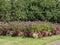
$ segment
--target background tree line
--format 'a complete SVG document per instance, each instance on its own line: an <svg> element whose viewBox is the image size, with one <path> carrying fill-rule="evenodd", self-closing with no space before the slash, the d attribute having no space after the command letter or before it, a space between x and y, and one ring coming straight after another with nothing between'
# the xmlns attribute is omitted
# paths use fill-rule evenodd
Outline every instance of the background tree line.
<svg viewBox="0 0 60 45"><path fill-rule="evenodd" d="M59 0L0 0L0 21L20 21L18 20L25 21L34 21L38 20L45 21L46 20L52 22L56 22L60 23L60 4Z"/></svg>

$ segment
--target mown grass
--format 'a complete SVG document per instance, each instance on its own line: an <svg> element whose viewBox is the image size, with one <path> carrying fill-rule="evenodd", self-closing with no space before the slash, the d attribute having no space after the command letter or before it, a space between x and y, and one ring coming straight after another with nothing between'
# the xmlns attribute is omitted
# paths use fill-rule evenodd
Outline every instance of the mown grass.
<svg viewBox="0 0 60 45"><path fill-rule="evenodd" d="M17 37L5 36L0 36L0 45L45 45L47 43L60 39L60 35L56 35L54 36L48 37L44 37L39 39L27 38Z"/></svg>

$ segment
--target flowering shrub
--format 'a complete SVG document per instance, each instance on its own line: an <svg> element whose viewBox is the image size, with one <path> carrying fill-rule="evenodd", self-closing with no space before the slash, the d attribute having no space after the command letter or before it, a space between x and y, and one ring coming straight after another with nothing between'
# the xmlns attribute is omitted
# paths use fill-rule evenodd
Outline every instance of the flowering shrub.
<svg viewBox="0 0 60 45"><path fill-rule="evenodd" d="M2 29L2 35L7 35L8 33L8 29L6 28L5 27L3 31Z"/></svg>
<svg viewBox="0 0 60 45"><path fill-rule="evenodd" d="M48 36L49 34L49 32L43 29L41 32L42 35L44 36Z"/></svg>
<svg viewBox="0 0 60 45"><path fill-rule="evenodd" d="M12 33L13 38L14 36L18 36L19 34L19 30L14 30Z"/></svg>
<svg viewBox="0 0 60 45"><path fill-rule="evenodd" d="M25 31L24 32L24 36L27 37L31 37L31 31L27 30Z"/></svg>
<svg viewBox="0 0 60 45"><path fill-rule="evenodd" d="M53 35L60 34L60 29L58 28L56 28L51 31L51 32Z"/></svg>
<svg viewBox="0 0 60 45"><path fill-rule="evenodd" d="M52 26L51 25L46 23L41 23L37 22L33 24L26 27L26 30L34 31L35 30L40 30L40 32L43 28L44 29L48 31L51 31L52 30Z"/></svg>
<svg viewBox="0 0 60 45"><path fill-rule="evenodd" d="M0 35L2 35L2 31L3 32L1 28L0 30Z"/></svg>
<svg viewBox="0 0 60 45"><path fill-rule="evenodd" d="M38 34L37 33L33 33L32 36L34 38L38 38Z"/></svg>
<svg viewBox="0 0 60 45"><path fill-rule="evenodd" d="M42 37L55 35L60 34L60 27L57 27L53 28L54 24L53 25L49 23L43 22L32 22L28 21L30 22L16 22L4 23L0 23L0 35L4 35L4 36L8 34L14 37L17 36L32 37L35 38L41 38Z"/></svg>

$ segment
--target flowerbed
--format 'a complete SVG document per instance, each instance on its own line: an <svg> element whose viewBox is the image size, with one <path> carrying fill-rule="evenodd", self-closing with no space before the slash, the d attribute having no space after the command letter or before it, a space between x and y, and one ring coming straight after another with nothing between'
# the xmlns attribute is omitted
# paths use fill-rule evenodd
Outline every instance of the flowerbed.
<svg viewBox="0 0 60 45"><path fill-rule="evenodd" d="M28 37L35 38L39 38L49 36L60 34L60 29L59 25L54 24L47 22L42 22L38 21L32 22L28 21L30 22L10 22L8 23L0 22L0 35L7 36L5 35L9 35L13 37L18 36Z"/></svg>

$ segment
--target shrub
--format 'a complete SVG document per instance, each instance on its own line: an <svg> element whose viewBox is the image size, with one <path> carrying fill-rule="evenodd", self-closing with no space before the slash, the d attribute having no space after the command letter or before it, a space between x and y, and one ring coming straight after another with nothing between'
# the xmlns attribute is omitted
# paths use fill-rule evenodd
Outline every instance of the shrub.
<svg viewBox="0 0 60 45"><path fill-rule="evenodd" d="M43 28L44 29L48 31L51 31L52 27L50 24L46 23L39 23L37 22L33 24L26 27L26 30L34 31L35 30L40 30L40 32Z"/></svg>
<svg viewBox="0 0 60 45"><path fill-rule="evenodd" d="M2 35L2 31L3 32L1 28L0 30L0 35Z"/></svg>
<svg viewBox="0 0 60 45"><path fill-rule="evenodd" d="M52 36L52 34L53 33L49 32L48 36Z"/></svg>
<svg viewBox="0 0 60 45"><path fill-rule="evenodd" d="M16 22L14 22L16 23L13 22L9 23L9 30L12 30L10 31L18 29L20 30L20 23Z"/></svg>
<svg viewBox="0 0 60 45"><path fill-rule="evenodd" d="M27 30L23 32L25 33L23 35L26 37L31 37L31 31Z"/></svg>
<svg viewBox="0 0 60 45"><path fill-rule="evenodd" d="M4 25L2 23L0 26L1 31L2 30L4 29Z"/></svg>
<svg viewBox="0 0 60 45"><path fill-rule="evenodd" d="M49 34L49 32L43 29L41 32L42 36L45 37L43 36L48 36Z"/></svg>
<svg viewBox="0 0 60 45"><path fill-rule="evenodd" d="M41 31L38 32L38 37L40 38L44 36L42 34Z"/></svg>
<svg viewBox="0 0 60 45"><path fill-rule="evenodd" d="M2 29L2 35L7 35L8 33L8 29L6 28L5 27L3 31Z"/></svg>
<svg viewBox="0 0 60 45"><path fill-rule="evenodd" d="M4 35L4 36L9 34L14 37L17 36L32 37L35 38L41 38L42 37L55 35L60 34L60 28L58 27L56 27L52 29L52 26L55 26L50 24L52 23L40 22L41 21L38 22L24 22L22 23L18 22L20 23L15 22L7 23L1 23L0 26L0 35ZM8 29L11 28L13 30ZM58 26L59 26L59 25L58 24ZM20 31L20 29L21 29L21 30Z"/></svg>
<svg viewBox="0 0 60 45"><path fill-rule="evenodd" d="M55 35L60 34L60 29L58 28L53 29L51 32L54 36Z"/></svg>
<svg viewBox="0 0 60 45"><path fill-rule="evenodd" d="M34 38L38 38L38 33L33 33L32 36Z"/></svg>
<svg viewBox="0 0 60 45"><path fill-rule="evenodd" d="M34 0L32 1L32 0L27 0L25 1L25 0L17 0L17 1L13 1L13 4L11 4L12 3L12 1L8 1L8 0L0 0L0 21L4 21L5 23L6 21L9 22L9 21L18 21L18 20L21 20L21 21L35 21L35 20L41 20L44 21L47 20L47 21L56 22L60 23L60 20L59 19L60 19L60 3L59 3L59 0L47 0L46 1L44 0L42 1L42 0ZM11 5L12 5L12 6Z"/></svg>
<svg viewBox="0 0 60 45"><path fill-rule="evenodd" d="M19 36L19 30L14 30L12 33L12 37Z"/></svg>

